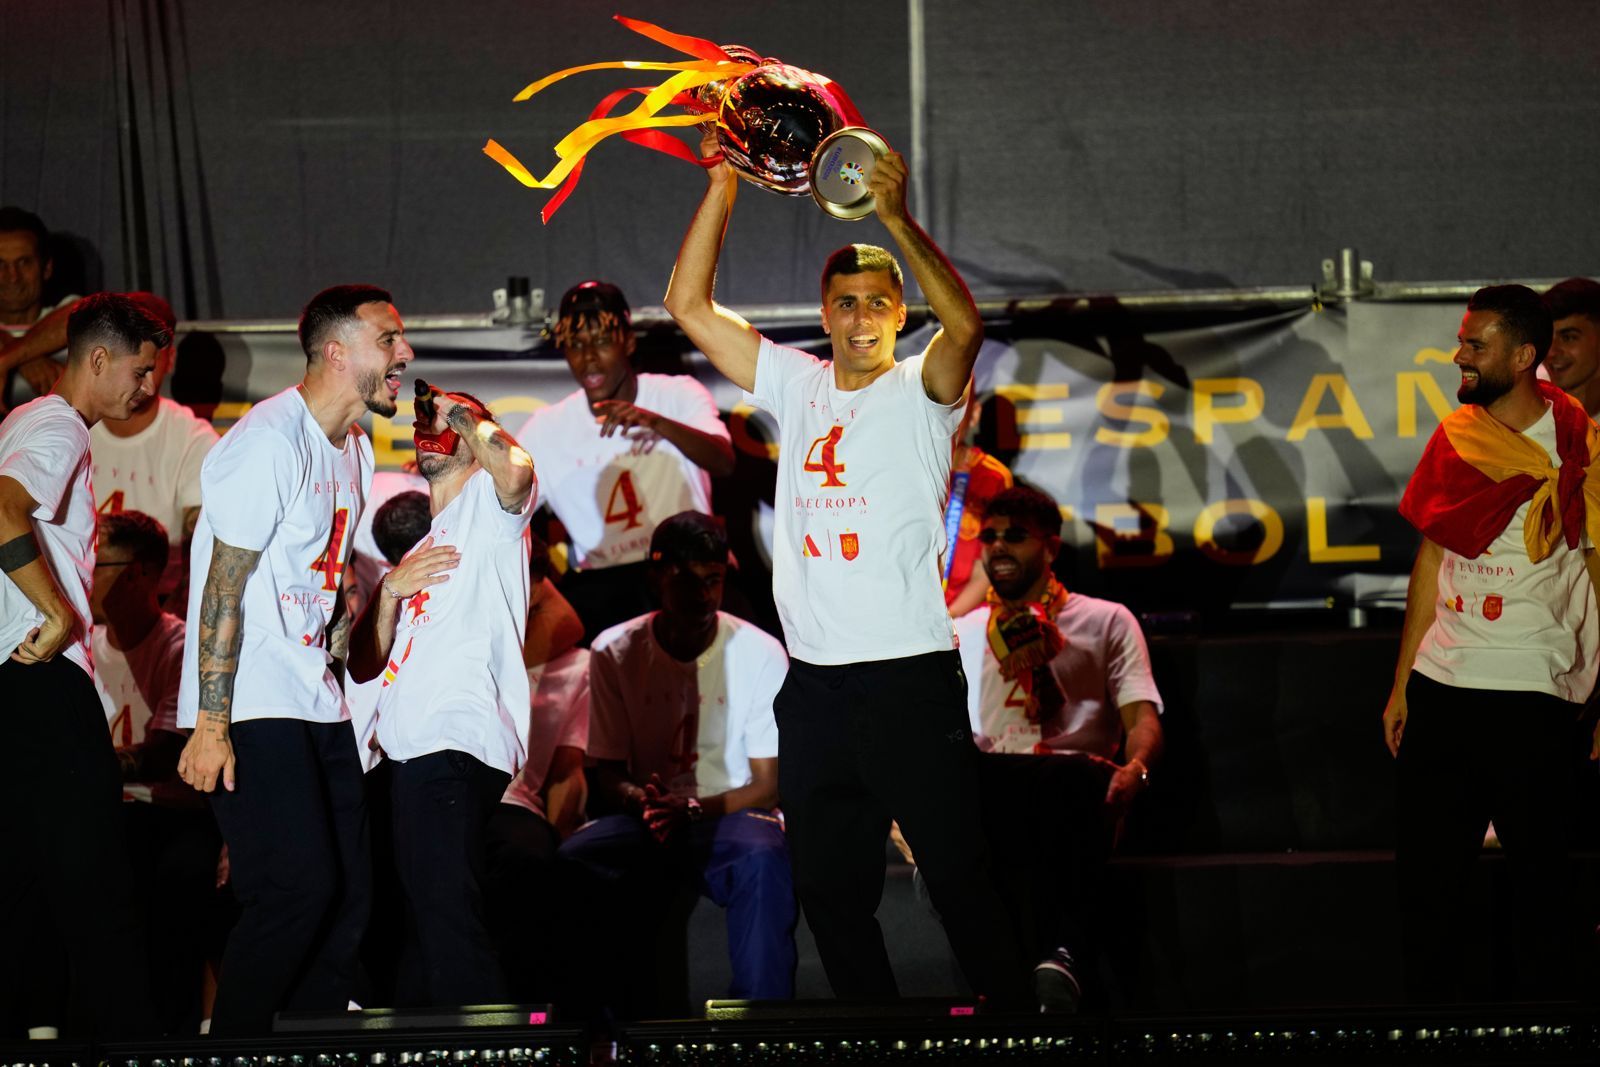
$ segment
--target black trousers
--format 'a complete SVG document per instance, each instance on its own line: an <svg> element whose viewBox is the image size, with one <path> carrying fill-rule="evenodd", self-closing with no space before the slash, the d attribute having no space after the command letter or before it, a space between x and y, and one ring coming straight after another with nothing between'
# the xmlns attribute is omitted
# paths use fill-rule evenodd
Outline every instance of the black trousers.
<svg viewBox="0 0 1600 1067"><path fill-rule="evenodd" d="M405 902L407 932L396 995L398 1007L445 1006L505 1003L508 989L487 927L484 893L488 862L487 829L512 776L459 751L448 750L392 763L392 792L395 862Z"/></svg>
<svg viewBox="0 0 1600 1067"><path fill-rule="evenodd" d="M1571 995L1573 957L1578 943L1569 860L1572 723L1582 707L1545 694L1452 688L1413 672L1407 687L1408 714L1398 756L1396 869L1400 900L1406 992L1411 1000L1431 1002L1461 1000L1464 944L1484 941L1483 929L1511 924L1516 951L1515 996L1541 1000ZM1512 875L1513 915L1489 917L1467 913L1465 889L1492 819Z"/></svg>
<svg viewBox="0 0 1600 1067"><path fill-rule="evenodd" d="M237 790L217 789L210 801L229 851L232 883L241 913L224 950L211 1030L215 1035L269 1032L275 1011L343 1011L356 991L359 947L370 913L371 874L369 832L360 763L351 723L324 724L292 719L259 719L234 724L230 731L236 759Z"/></svg>
<svg viewBox="0 0 1600 1067"><path fill-rule="evenodd" d="M1096 915L1105 864L1111 852L1114 827L1104 800L1113 770L1107 763L1080 754L984 754L980 755L980 776L985 824L999 886L1019 944L1030 962L1040 960L1059 947L1068 948L1077 963L1080 981L1092 972L1095 947Z"/></svg>
<svg viewBox="0 0 1600 1067"><path fill-rule="evenodd" d="M576 965L578 942L568 920L578 902L557 853L560 842L555 828L543 817L516 804L499 803L489 818L487 830L487 876L484 889L487 924L494 944L498 947L501 965L512 1000L520 1004L564 1000L576 992L566 980Z"/></svg>
<svg viewBox="0 0 1600 1067"><path fill-rule="evenodd" d="M6 740L0 746L0 854L6 858L0 885L0 1033L9 1036L38 1021L14 1018L30 977L31 931L41 921L50 923L67 953L69 980L65 1032L101 1037L146 1036L153 1028L145 923L129 860L123 819L121 777L100 700L89 676L70 660L61 657L31 666L0 658L0 689Z"/></svg>
<svg viewBox="0 0 1600 1067"><path fill-rule="evenodd" d="M897 820L916 857L957 959L972 989L1001 1003L1021 1003L1027 998L1027 975L991 876L978 785L978 751L972 743L959 655L953 651L889 660L824 667L794 660L773 706L780 732L780 787L797 893L835 995L846 998L885 998L898 992L876 915L885 880L885 846L891 819Z"/></svg>

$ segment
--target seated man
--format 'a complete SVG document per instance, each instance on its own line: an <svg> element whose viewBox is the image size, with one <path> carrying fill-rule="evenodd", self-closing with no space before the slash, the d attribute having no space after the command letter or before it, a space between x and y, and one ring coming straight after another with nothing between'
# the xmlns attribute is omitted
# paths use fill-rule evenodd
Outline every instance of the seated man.
<svg viewBox="0 0 1600 1067"><path fill-rule="evenodd" d="M79 297L70 294L49 305L45 303L44 292L53 272L49 233L37 215L15 206L0 207L0 385L6 384L12 371L17 369L37 396L48 395L62 368L52 357L66 347L68 318ZM0 387L0 411L4 411L6 390Z"/></svg>
<svg viewBox="0 0 1600 1067"><path fill-rule="evenodd" d="M177 776L177 762L186 739L176 722L185 630L185 621L161 609L156 593L168 564L168 535L158 521L135 510L99 516L96 578L91 597L91 645L98 681L108 699L107 714L124 782L125 814L136 881L152 932L159 931L163 950L152 954L154 994L162 1032L195 1034L199 1027L203 971L209 953L220 946L221 908L215 892L216 866L222 842L213 817L200 796Z"/></svg>
<svg viewBox="0 0 1600 1067"><path fill-rule="evenodd" d="M553 917L569 914L572 904L556 863L558 845L582 822L587 790L583 764L589 729L589 651L575 647L584 630L575 613L551 581L548 546L534 537L529 561L532 585L524 655L531 695L527 756L522 770L507 789L488 826L488 876L485 888L487 922L499 950L513 1001L521 1003L567 1000L571 993L572 954L584 950Z"/></svg>
<svg viewBox="0 0 1600 1067"><path fill-rule="evenodd" d="M719 610L728 559L726 537L716 519L688 510L661 521L651 537L648 575L662 608L614 627L595 638L590 663L589 759L594 762L594 803L612 813L576 830L560 851L620 892L639 887L651 898L610 914L640 918L638 934L649 946L667 901L658 888L662 874L678 875L726 911L734 998L781 999L792 997L796 956L793 934L797 913L784 830L777 815L778 737L771 705L787 671L787 658L778 642L754 626Z"/></svg>
<svg viewBox="0 0 1600 1067"><path fill-rule="evenodd" d="M1054 576L1051 567L1061 547L1061 514L1055 501L1040 491L1019 485L998 494L989 502L979 539L992 588L988 603L956 621L972 727L981 750L983 802L993 856L1022 947L1036 957L1035 984L1042 1004L1075 1005L1081 994L1079 959L1089 952L1084 933L1094 886L1131 801L1143 789L1161 748L1160 697L1152 678L1144 638L1132 613L1119 604L1067 591ZM1051 813L1048 818L1018 817L1020 812Z"/></svg>
<svg viewBox="0 0 1600 1067"><path fill-rule="evenodd" d="M543 497L572 540L572 569L562 581L563 590L591 636L649 609L643 572L646 553L655 524L684 509L711 512L711 476L731 474L735 461L730 436L707 389L689 375L638 374L633 362L636 341L627 301L619 289L608 283L588 280L567 290L560 302L554 331L556 343L580 388L559 401L532 414L517 436L544 474Z"/></svg>

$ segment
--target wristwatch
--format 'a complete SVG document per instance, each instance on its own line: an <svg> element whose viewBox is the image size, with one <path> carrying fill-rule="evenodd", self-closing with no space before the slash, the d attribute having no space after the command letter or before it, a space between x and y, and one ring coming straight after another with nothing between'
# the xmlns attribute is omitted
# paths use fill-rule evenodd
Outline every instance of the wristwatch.
<svg viewBox="0 0 1600 1067"><path fill-rule="evenodd" d="M697 797L691 796L686 799L686 808L687 816L690 822L699 822L703 817L703 807L700 801Z"/></svg>

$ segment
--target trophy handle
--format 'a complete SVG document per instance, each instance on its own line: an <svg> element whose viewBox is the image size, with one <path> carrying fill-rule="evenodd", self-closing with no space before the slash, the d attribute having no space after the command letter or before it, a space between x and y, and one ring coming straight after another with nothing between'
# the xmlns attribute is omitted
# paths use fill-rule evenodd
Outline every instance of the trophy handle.
<svg viewBox="0 0 1600 1067"><path fill-rule="evenodd" d="M849 126L836 131L821 142L813 155L809 170L811 192L820 207L831 216L844 220L857 220L874 212L874 199L866 188L877 162L891 152L888 144L875 130L862 126Z"/></svg>

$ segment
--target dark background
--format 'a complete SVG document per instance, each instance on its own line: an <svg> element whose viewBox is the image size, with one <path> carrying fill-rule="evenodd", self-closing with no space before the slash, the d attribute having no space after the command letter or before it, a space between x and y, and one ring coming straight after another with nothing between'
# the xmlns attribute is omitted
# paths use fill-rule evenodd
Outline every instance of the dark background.
<svg viewBox="0 0 1600 1067"><path fill-rule="evenodd" d="M564 66L607 59L675 57L609 21L613 10L725 42L740 42L838 79L892 144L910 150L909 2L836 4L633 0L625 5L519 0L240 3L215 0L8 0L0 5L0 201L31 207L75 242L86 286L148 287L169 294L182 317L288 317L322 285L361 279L387 284L410 314L480 309L509 273L556 292L590 274L616 278L640 305L657 302L702 180L686 164L618 142L601 145L577 193L548 228L536 218L546 194L526 191L479 152L491 135L536 169L606 91L644 79L608 73L580 75L522 105L510 100L524 84ZM1583 0L1517 5L1472 0L1329 5L1309 0L1028 0L998 5L926 0L928 188L913 190L913 204L980 296L1308 283L1337 247L1357 245L1383 278L1417 280L1563 276L1598 269L1600 174L1600 8ZM730 304L811 301L821 256L846 240L879 240L876 222L848 225L751 187L743 191L718 292Z"/></svg>

